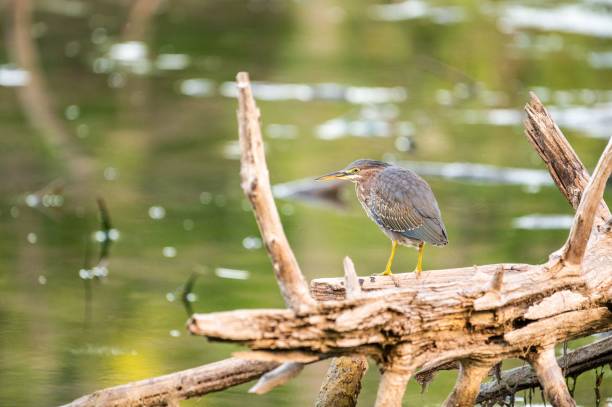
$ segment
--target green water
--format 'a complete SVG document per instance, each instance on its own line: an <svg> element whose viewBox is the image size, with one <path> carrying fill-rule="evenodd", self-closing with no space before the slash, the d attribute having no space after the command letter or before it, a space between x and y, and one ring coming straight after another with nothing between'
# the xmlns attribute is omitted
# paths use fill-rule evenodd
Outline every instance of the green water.
<svg viewBox="0 0 612 407"><path fill-rule="evenodd" d="M343 86L399 88L385 103L367 104L354 87L346 97L313 95L311 86L298 87L296 100L270 100L273 90L263 91L260 101L271 177L274 184L321 175L361 157L417 162L461 162L543 170L543 165L522 134L519 112L533 89L565 119L560 125L588 168L593 168L604 146L612 114L612 66L606 59L612 44L605 22L612 23L610 4L593 2L578 6L574 32L515 26L512 30L502 21L519 21L507 2L413 3L412 18L389 22L380 18L401 17L401 12L375 9L367 1L164 1L148 16L145 2L102 1L36 0L30 23L14 14L9 2L0 2L3 36L0 65L14 64L33 75L28 86L0 86L0 331L0 406L45 406L61 404L100 388L172 372L222 359L241 348L188 336L184 328L187 314L177 297L193 272L199 273L191 305L196 312L283 306L266 253L257 244L258 229L240 191L236 147L235 99L223 95L238 70L249 70L253 79L278 84L334 84ZM426 250L426 269L502 262L541 262L564 242L567 229L528 230L513 227L518 217L536 214L572 215L572 211L555 187L460 181L432 175L429 180L440 204L451 244ZM360 274L382 272L389 249L388 240L362 213L349 187L345 192L346 210L289 198L277 201L288 238L307 278L340 276L342 257L350 254ZM197 406L288 406L312 404L327 364L308 366L299 378L265 396L248 395L245 385L183 404ZM99 245L91 237L100 228L95 198L104 197L118 238L111 246L107 278L83 281L78 271L96 263ZM454 384L454 373L440 374L424 394L411 382L405 405L434 407L442 402ZM585 374L579 379L575 397L581 406L594 406L593 374ZM36 59L25 67L11 35L16 19ZM48 194L48 185L58 179L66 180L60 207L47 207L34 200ZM363 406L373 405L379 373L371 366L360 399ZM412 270L417 253L401 248L395 262L395 272ZM340 117L338 135L376 133L378 137L332 137L319 126ZM602 406L612 398L611 371L607 368L602 390ZM27 95L33 80L42 83L43 97ZM589 127L571 109L585 106ZM225 278L222 268L238 270L238 279ZM56 148L58 131L70 147ZM552 11L566 6L545 2ZM81 156L89 158L84 165L75 165ZM586 12L590 25L577 17Z"/></svg>

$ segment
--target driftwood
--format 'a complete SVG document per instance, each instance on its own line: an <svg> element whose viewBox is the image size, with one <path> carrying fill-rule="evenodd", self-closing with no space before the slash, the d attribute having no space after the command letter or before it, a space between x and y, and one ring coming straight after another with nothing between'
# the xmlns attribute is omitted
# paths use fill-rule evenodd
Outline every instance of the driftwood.
<svg viewBox="0 0 612 407"><path fill-rule="evenodd" d="M66 407L97 406L111 407L144 406L163 406L172 405L179 400L199 396L251 381L279 365L273 362L249 361L233 358L222 361L167 375L101 390L82 397L66 405Z"/></svg>
<svg viewBox="0 0 612 407"><path fill-rule="evenodd" d="M290 310L246 310L194 315L189 324L190 332L216 340L243 343L253 350L242 355L264 360L311 361L335 355L366 354L375 360L383 372L377 400L377 406L399 406L408 380L417 368L427 363L454 360L460 361L466 373L459 376L459 383L446 405L472 405L486 365L501 359L522 357L533 365L551 402L560 406L572 405L562 376L551 353L552 346L566 340L612 329L612 312L608 309L612 294L612 235L600 228L609 218L609 211L601 204L604 185L612 170L612 142L607 146L592 177L585 186L581 183L584 167L578 160L559 166L556 160L565 160L569 146L556 126L542 126L540 122L554 123L536 98L531 97L528 120L538 130L527 133L537 138L539 132L551 137L539 140L545 147L554 142L556 149L542 148L539 152L544 154L556 181L572 204L576 206L577 191L581 191L575 222L565 246L542 265L501 264L425 272L420 282L411 273L394 277L376 276L363 278L360 283L366 295L355 299L345 299L344 279L324 279L312 281L311 290L315 298L324 301L307 312L297 313Z"/></svg>
<svg viewBox="0 0 612 407"><path fill-rule="evenodd" d="M244 344L251 349L239 356L265 362L309 363L331 357L362 355L372 356L382 373L376 406L400 406L408 380L419 369L430 369L452 362L462 368L456 385L445 406L469 406L475 403L481 381L498 361L516 356L531 363L550 402L555 406L574 406L552 349L556 343L612 329L612 236L609 210L602 201L604 185L612 170L612 141L608 144L590 180L584 167L535 95L527 106L526 133L547 165L555 181L577 213L567 242L542 265L507 263L424 272L420 281L411 273L392 276L375 276L345 279L316 279L311 284L310 294L285 237L271 195L259 123L259 112L253 100L247 74L238 74L239 123L242 152L242 186L252 205L288 309L244 310L194 315L187 324L190 332L210 339ZM266 371L279 366L272 363Z"/></svg>

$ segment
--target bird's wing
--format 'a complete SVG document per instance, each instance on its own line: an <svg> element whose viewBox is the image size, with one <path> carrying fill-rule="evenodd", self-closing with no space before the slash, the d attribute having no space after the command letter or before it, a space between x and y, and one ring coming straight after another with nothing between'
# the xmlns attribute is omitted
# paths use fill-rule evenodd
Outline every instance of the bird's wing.
<svg viewBox="0 0 612 407"><path fill-rule="evenodd" d="M429 185L421 178L412 171L396 167L389 167L378 174L373 186L370 197L372 205L372 212L379 223L384 227L393 231L405 234L410 237L436 244L446 244L447 240L445 228L442 222L437 202Z"/></svg>

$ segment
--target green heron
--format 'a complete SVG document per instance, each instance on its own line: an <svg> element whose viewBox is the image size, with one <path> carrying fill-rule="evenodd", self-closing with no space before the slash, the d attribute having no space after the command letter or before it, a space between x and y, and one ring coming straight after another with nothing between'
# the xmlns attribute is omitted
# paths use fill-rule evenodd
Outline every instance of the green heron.
<svg viewBox="0 0 612 407"><path fill-rule="evenodd" d="M418 248L418 260L415 270L418 278L422 268L423 250L426 242L440 247L448 243L447 234L436 199L428 183L412 171L379 161L366 159L361 159L353 162L341 170L317 178L317 180L346 179L355 183L357 197L366 213L382 230L392 241L391 253L383 275L391 275L391 268L398 244Z"/></svg>

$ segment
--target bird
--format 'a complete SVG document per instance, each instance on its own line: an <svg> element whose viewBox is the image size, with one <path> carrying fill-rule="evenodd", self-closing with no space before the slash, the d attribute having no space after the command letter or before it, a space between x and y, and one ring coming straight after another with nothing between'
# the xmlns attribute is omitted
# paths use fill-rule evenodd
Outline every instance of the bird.
<svg viewBox="0 0 612 407"><path fill-rule="evenodd" d="M446 230L437 201L429 184L413 171L381 161L366 159L357 159L342 169L316 178L320 181L338 179L352 181L355 185L357 198L366 213L391 240L392 244L391 251L383 275L392 275L391 269L398 244L418 248L418 258L415 270L418 279L422 270L424 247L426 243L436 246L444 246L448 243L448 239Z"/></svg>

